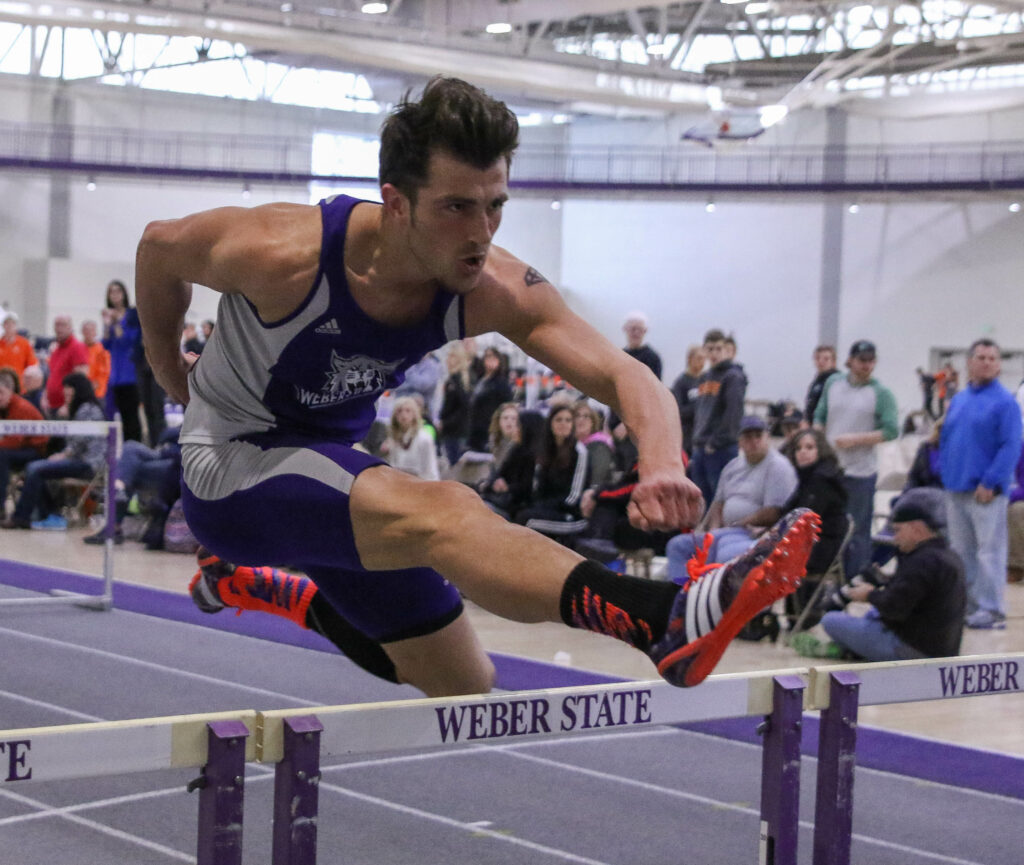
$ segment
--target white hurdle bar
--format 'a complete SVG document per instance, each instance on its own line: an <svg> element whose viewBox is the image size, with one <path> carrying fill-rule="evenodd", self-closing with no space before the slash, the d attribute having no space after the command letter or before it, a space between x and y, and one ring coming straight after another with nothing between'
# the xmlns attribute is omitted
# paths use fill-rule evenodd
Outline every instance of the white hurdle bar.
<svg viewBox="0 0 1024 865"><path fill-rule="evenodd" d="M78 437L85 436L106 436L106 472L103 577L103 588L99 596L53 589L49 597L37 597L0 599L0 607L54 604L70 604L101 610L110 610L113 606L115 509L115 493L116 465L121 443L121 424L117 422L85 421L44 421L0 420L0 435L12 435Z"/></svg>

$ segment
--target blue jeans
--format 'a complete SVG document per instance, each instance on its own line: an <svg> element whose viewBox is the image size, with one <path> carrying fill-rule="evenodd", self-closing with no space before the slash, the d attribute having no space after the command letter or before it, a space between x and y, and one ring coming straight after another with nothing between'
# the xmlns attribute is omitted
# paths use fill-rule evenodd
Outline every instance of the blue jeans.
<svg viewBox="0 0 1024 865"><path fill-rule="evenodd" d="M951 548L960 555L964 563L968 600L968 614L983 610L1002 617L1006 615L1005 590L1008 556L1008 497L1000 494L987 504L980 504L974 498L973 492L947 492L948 535Z"/></svg>
<svg viewBox="0 0 1024 865"><path fill-rule="evenodd" d="M13 513L13 519L30 520L36 508L44 505L45 481L50 480L68 478L90 479L93 475L95 470L85 461L77 459L62 459L58 460L37 460L28 464L25 470L23 487Z"/></svg>
<svg viewBox="0 0 1024 865"><path fill-rule="evenodd" d="M2 512L6 499L11 470L19 470L31 462L39 459L39 451L34 448L0 448L0 512Z"/></svg>
<svg viewBox="0 0 1024 865"><path fill-rule="evenodd" d="M842 647L869 661L895 661L921 659L928 656L905 643L883 623L877 610L872 606L862 618L843 612L827 612L820 622L831 638Z"/></svg>
<svg viewBox="0 0 1024 865"><path fill-rule="evenodd" d="M696 447L688 469L689 478L698 486L707 505L713 500L720 476L726 464L738 455L738 444L733 444L717 450L709 454L701 447Z"/></svg>
<svg viewBox="0 0 1024 865"><path fill-rule="evenodd" d="M707 559L708 562L726 562L747 550L753 543L750 533L743 527L723 527L712 531L713 539ZM679 582L686 578L686 564L696 551L696 546L703 543L704 533L677 535L669 540L666 546L666 556L668 560L667 571L668 579Z"/></svg>
<svg viewBox="0 0 1024 865"><path fill-rule="evenodd" d="M855 525L854 531L844 555L844 567L846 578L850 579L864 570L871 558L871 530L874 508L877 474L864 477L844 476L843 484L848 496L847 512L853 518Z"/></svg>

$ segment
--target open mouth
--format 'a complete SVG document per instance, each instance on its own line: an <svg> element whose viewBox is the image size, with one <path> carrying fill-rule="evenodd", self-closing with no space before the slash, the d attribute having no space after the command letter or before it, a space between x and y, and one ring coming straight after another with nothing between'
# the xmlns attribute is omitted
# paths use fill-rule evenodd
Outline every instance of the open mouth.
<svg viewBox="0 0 1024 865"><path fill-rule="evenodd" d="M476 269L482 267L486 258L486 253L480 253L472 255L465 256L459 260L469 268Z"/></svg>

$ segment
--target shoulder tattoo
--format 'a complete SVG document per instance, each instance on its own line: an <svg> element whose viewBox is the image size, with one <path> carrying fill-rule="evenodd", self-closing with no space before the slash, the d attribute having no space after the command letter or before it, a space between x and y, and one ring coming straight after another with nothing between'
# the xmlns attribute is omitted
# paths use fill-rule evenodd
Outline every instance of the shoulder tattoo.
<svg viewBox="0 0 1024 865"><path fill-rule="evenodd" d="M549 281L533 267L529 267L524 276L524 281L527 286L531 286L540 283Z"/></svg>

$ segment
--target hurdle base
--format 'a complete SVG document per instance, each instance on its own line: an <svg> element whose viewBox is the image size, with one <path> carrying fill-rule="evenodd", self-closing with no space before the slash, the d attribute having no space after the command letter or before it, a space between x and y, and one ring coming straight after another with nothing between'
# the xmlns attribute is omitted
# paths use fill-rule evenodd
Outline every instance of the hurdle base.
<svg viewBox="0 0 1024 865"><path fill-rule="evenodd" d="M113 599L109 594L97 595L89 595L58 589L51 589L50 594L56 598L66 599L75 606L85 609L90 609L98 611L110 611L113 606Z"/></svg>

